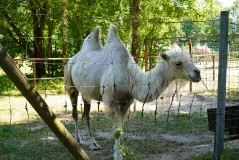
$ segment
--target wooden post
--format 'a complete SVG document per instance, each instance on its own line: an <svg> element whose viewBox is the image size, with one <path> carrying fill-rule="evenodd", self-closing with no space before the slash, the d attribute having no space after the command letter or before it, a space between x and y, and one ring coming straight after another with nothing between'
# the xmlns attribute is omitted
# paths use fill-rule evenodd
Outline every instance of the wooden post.
<svg viewBox="0 0 239 160"><path fill-rule="evenodd" d="M36 61L34 61L36 60L32 61L33 65L33 86L36 90Z"/></svg>
<svg viewBox="0 0 239 160"><path fill-rule="evenodd" d="M188 42L189 50L190 58L192 58L192 46L191 37L188 37ZM189 92L192 92L192 83L190 80L189 85Z"/></svg>
<svg viewBox="0 0 239 160"><path fill-rule="evenodd" d="M221 12L220 21L220 30L219 49L219 61L218 80L218 84L217 103L217 108L216 127L216 142L214 147L215 153L215 160L218 160L223 159L222 154L224 146L224 138L225 118L225 111L226 91L226 87L227 67L228 47L228 27L229 15L229 11L223 11Z"/></svg>
<svg viewBox="0 0 239 160"><path fill-rule="evenodd" d="M87 154L85 152L60 121L56 116L49 108L45 101L44 101L40 95L31 85L27 79L20 71L16 66L12 59L10 58L0 44L0 66L3 70L17 87L39 115L45 122L48 126L67 149L68 149L75 159L79 159L88 160L89 158Z"/></svg>

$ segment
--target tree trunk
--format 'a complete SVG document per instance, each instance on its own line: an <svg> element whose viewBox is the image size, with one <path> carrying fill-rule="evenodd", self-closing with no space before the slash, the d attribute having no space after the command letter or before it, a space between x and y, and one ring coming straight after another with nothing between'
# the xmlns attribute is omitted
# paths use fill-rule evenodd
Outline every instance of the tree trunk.
<svg viewBox="0 0 239 160"><path fill-rule="evenodd" d="M45 27L46 18L47 10L47 5L45 2L39 10L39 14L37 11L37 7L33 2L33 0L30 0L29 2L29 6L31 9L32 16L33 20L33 33L34 41L33 39L34 57L37 58L44 58L45 49L44 48L44 36L43 32ZM44 63L40 63L43 61L39 61L39 63L36 63L36 73L37 77L42 77L46 75L45 67Z"/></svg>
<svg viewBox="0 0 239 160"><path fill-rule="evenodd" d="M41 7L40 7L36 5L34 0L29 0L29 8L30 8L33 21L32 26L33 24L33 48L34 50L31 49L26 40L25 35L23 35L21 31L12 20L8 13L3 10L4 11L1 11L4 17L4 18L11 27L13 31L9 30L8 31L8 32L11 36L13 39L13 41L17 43L25 49L28 54L30 58L44 58L45 49L44 48L44 34L43 34L45 26L47 11L47 4L43 3ZM45 70L45 65L39 61L39 63L36 63L36 71L37 77L41 77L45 76L46 71ZM18 37L19 38L14 38L13 33L15 33Z"/></svg>
<svg viewBox="0 0 239 160"><path fill-rule="evenodd" d="M63 58L66 58L67 50L67 26L68 28L67 21L67 0L62 0L63 8L63 15L62 19L63 23L62 38L62 54Z"/></svg>
<svg viewBox="0 0 239 160"><path fill-rule="evenodd" d="M132 52L133 58L134 56L137 63L140 56L140 20L139 22L140 16L140 0L133 0L132 9L132 15L133 19L132 24Z"/></svg>
<svg viewBox="0 0 239 160"><path fill-rule="evenodd" d="M65 58L66 58L67 52L67 31L68 27L67 20L67 0L62 0L63 10L63 16L62 18L63 24L62 28L63 26L62 35L62 57ZM62 74L64 74L64 64L62 67ZM67 62L63 60L63 63L65 63Z"/></svg>
<svg viewBox="0 0 239 160"><path fill-rule="evenodd" d="M49 20L47 26L48 24L48 43L47 48L48 58L52 58L52 51L53 53L52 48L52 42L53 44L52 39L52 35L54 27L54 23L53 20L50 19L54 19L53 15L50 14L49 16ZM48 64L48 74L51 78L53 75L53 65L55 64Z"/></svg>

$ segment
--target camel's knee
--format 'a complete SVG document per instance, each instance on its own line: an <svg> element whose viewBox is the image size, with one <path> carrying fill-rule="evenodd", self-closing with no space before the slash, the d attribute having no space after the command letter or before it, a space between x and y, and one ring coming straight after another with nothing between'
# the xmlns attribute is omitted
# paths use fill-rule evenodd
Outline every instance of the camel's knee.
<svg viewBox="0 0 239 160"><path fill-rule="evenodd" d="M91 105L85 102L84 103L84 110L82 116L82 120L86 119L84 120L89 121L90 119L90 114L89 116L90 113Z"/></svg>
<svg viewBox="0 0 239 160"><path fill-rule="evenodd" d="M113 137L116 139L120 139L120 137L125 133L122 131L122 127L113 127Z"/></svg>
<svg viewBox="0 0 239 160"><path fill-rule="evenodd" d="M73 105L76 101L77 103L79 92L75 90L71 90L70 92L69 90L69 94L72 104Z"/></svg>
<svg viewBox="0 0 239 160"><path fill-rule="evenodd" d="M75 90L71 90L69 93L70 98L72 105L73 109L72 110L72 116L73 118L77 123L78 119L78 115L77 106L78 96L79 92Z"/></svg>
<svg viewBox="0 0 239 160"><path fill-rule="evenodd" d="M90 119L89 111L85 111L85 109L82 115L82 120L84 120L89 121Z"/></svg>
<svg viewBox="0 0 239 160"><path fill-rule="evenodd" d="M77 108L73 108L72 112L72 116L75 121L77 122L78 120L78 113Z"/></svg>
<svg viewBox="0 0 239 160"><path fill-rule="evenodd" d="M113 137L116 139L119 139L123 133L121 130L116 130L114 133Z"/></svg>

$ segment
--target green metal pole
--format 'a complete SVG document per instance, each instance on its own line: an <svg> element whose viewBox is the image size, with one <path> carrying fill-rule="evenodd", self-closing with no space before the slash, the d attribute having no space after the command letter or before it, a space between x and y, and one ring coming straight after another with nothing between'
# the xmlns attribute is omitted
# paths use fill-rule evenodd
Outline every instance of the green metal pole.
<svg viewBox="0 0 239 160"><path fill-rule="evenodd" d="M0 44L0 66L20 91L22 94L28 101L36 111L54 133L57 137L69 151L73 156L75 159L79 159L88 160L89 158L87 154L85 152L60 121L56 116L49 108L45 101L44 101L40 95L31 85L27 79L16 66L12 59L8 56L6 52Z"/></svg>
<svg viewBox="0 0 239 160"><path fill-rule="evenodd" d="M218 160L222 158L222 154L224 146L224 138L225 118L225 113L226 93L226 88L227 68L228 46L228 32L229 12L227 11L223 11L221 12L220 23L220 29L219 48L219 60L218 79L218 86L217 105L217 111L216 124L215 153L215 160Z"/></svg>

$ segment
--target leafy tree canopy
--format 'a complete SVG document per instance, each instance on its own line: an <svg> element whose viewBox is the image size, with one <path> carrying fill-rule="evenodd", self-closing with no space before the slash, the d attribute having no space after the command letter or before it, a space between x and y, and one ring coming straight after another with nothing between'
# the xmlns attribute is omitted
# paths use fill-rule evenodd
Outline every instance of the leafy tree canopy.
<svg viewBox="0 0 239 160"><path fill-rule="evenodd" d="M63 30L66 30L67 36L67 58L79 51L82 41L91 30L97 25L102 28L102 40L105 41L108 29L110 23L114 23L119 29L119 33L122 40L129 48L131 44L132 24L135 20L132 15L133 0L71 0L4 0L0 2L0 43L9 50L12 56L31 57L62 57L61 52L63 43ZM139 20L140 24L141 44L146 37L165 37L186 36L202 34L214 34L218 33L218 22L208 20L218 19L221 8L220 4L214 0L140 0L140 15ZM235 0L235 5L231 8L235 23L239 21L238 16L238 7L239 1ZM67 15L64 20L63 16L64 12ZM40 48L40 52L36 52ZM66 4L62 5L64 1ZM64 23L66 23L64 28Z"/></svg>

